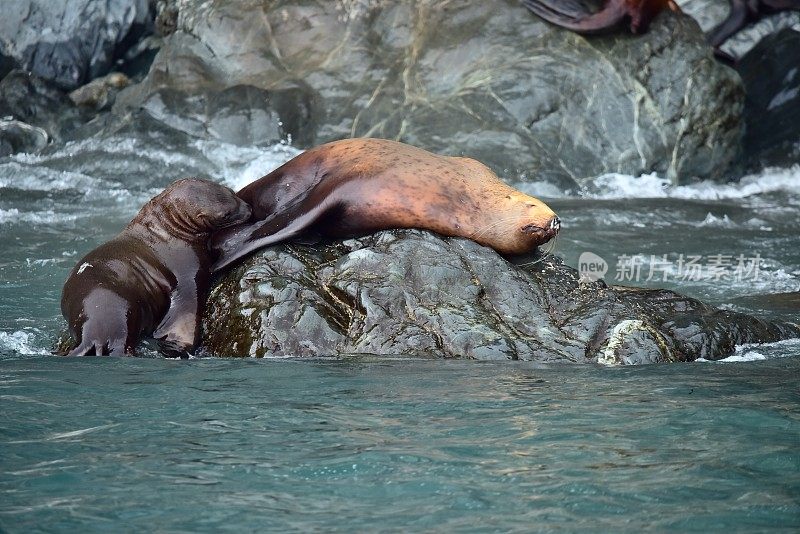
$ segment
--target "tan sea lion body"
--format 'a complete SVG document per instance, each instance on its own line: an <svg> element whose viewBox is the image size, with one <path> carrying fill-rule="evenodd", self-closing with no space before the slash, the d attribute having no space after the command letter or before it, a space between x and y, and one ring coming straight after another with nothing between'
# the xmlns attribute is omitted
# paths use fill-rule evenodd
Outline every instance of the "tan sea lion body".
<svg viewBox="0 0 800 534"><path fill-rule="evenodd" d="M348 139L322 145L306 151L269 174L243 188L237 195L253 208L251 221L214 233L211 243L218 257L213 269L218 270L259 248L306 234L315 233L334 238L364 235L380 230L398 228L415 228L433 231L446 236L466 237L505 254L527 253L553 238L560 228L560 221L554 212L540 200L516 190L501 181L488 167L471 158L440 156L410 145L384 139Z"/></svg>
<svg viewBox="0 0 800 534"><path fill-rule="evenodd" d="M168 353L184 355L199 343L201 309L209 288L211 260L208 248L208 240L212 231L247 220L250 214L250 208L229 189L216 183L193 179L178 180L147 203L119 235L90 252L73 269L64 285L61 303L62 311L76 344L67 355L114 355L133 354L139 337L151 334Z"/></svg>

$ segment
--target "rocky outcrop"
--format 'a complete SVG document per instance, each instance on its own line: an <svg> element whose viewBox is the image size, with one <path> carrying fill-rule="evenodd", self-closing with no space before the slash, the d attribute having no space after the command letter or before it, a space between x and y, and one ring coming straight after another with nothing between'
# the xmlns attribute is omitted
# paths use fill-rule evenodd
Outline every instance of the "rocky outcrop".
<svg viewBox="0 0 800 534"><path fill-rule="evenodd" d="M0 57L4 56L15 63L17 67L30 72L67 90L72 90L95 78L108 73L116 61L132 43L152 28L153 17L148 0L78 0L66 2L47 0L4 0L0 20Z"/></svg>
<svg viewBox="0 0 800 534"><path fill-rule="evenodd" d="M745 55L764 38L788 28L800 31L800 12L792 11L785 11L768 16L753 24L747 26L727 40L721 48L725 52L735 58L740 58ZM704 32L708 32L727 18L730 11L731 0L678 0L678 3L683 11L697 21Z"/></svg>
<svg viewBox="0 0 800 534"><path fill-rule="evenodd" d="M174 129L198 138L215 138L233 144L245 146L264 146L286 141L305 146L310 145L314 137L315 121L313 110L313 97L301 88L289 90L267 90L248 85L237 85L217 91L213 90L191 93L165 88L149 94L141 104L141 110L154 119Z"/></svg>
<svg viewBox="0 0 800 534"><path fill-rule="evenodd" d="M729 166L740 154L740 117L743 93L736 73L714 61L700 29L692 19L664 12L645 36L618 35L583 37L554 27L537 19L515 0L470 1L392 0L361 2L243 0L239 2L167 2L162 6L171 31L144 82L121 93L116 109L120 112L151 105L152 99L167 92L180 110L183 102L198 98L208 107L208 96L236 86L266 91L295 91L305 95L296 102L309 102L314 118L301 147L352 136L371 136L398 139L442 154L467 154L483 161L505 178L549 179L568 189L607 171L637 174L655 171L669 176L676 182L726 177Z"/></svg>
<svg viewBox="0 0 800 534"><path fill-rule="evenodd" d="M554 257L520 259L515 266L492 250L465 239L447 239L422 231L386 231L363 238L315 246L289 245L267 248L224 276L211 294L206 312L204 350L218 355L259 356L338 356L356 353L379 355L482 359L516 359L548 362L630 364L722 358L730 354L736 344L771 341L800 335L800 327L765 322L742 314L720 310L669 291L608 287L603 282L582 282L576 272Z"/></svg>
<svg viewBox="0 0 800 534"><path fill-rule="evenodd" d="M86 118L65 93L51 83L29 73L17 70L10 73L0 83L0 118L8 124L0 128L0 142L4 147L2 156L17 152L34 152L44 147L48 141L61 142L68 138L69 134L85 122Z"/></svg>
<svg viewBox="0 0 800 534"><path fill-rule="evenodd" d="M746 126L744 144L750 167L756 170L768 166L789 166L800 161L800 31L785 29L764 39L736 65L746 86L747 94L744 116Z"/></svg>

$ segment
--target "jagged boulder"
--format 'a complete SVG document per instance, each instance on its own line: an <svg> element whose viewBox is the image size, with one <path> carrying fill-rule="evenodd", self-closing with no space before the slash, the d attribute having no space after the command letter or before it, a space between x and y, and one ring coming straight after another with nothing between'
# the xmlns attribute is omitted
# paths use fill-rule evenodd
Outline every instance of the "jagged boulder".
<svg viewBox="0 0 800 534"><path fill-rule="evenodd" d="M768 166L789 166L800 161L800 31L785 29L765 38L742 58L737 67L747 88L747 96L744 113L746 127L744 140L745 152L749 160L750 167L756 170Z"/></svg>
<svg viewBox="0 0 800 534"><path fill-rule="evenodd" d="M61 142L68 138L69 134L83 124L86 118L65 93L53 84L27 72L16 70L8 74L0 83L0 120L5 121L5 126L0 128L0 140L5 148L3 155L21 151L29 152L41 150L49 141Z"/></svg>
<svg viewBox="0 0 800 534"><path fill-rule="evenodd" d="M118 57L141 36L152 29L153 15L148 0L73 0L66 2L47 0L4 0L0 20L0 57L4 56L18 67L28 71L67 90L72 90L95 78L108 73Z"/></svg>
<svg viewBox="0 0 800 534"><path fill-rule="evenodd" d="M739 32L728 39L721 48L725 52L735 58L740 58L745 55L764 38L787 28L800 31L800 12L792 11L784 11L765 17L753 24L749 24ZM697 21L703 31L708 32L723 21L730 14L731 0L678 0L678 3L683 11Z"/></svg>
<svg viewBox="0 0 800 534"><path fill-rule="evenodd" d="M163 3L170 31L145 80L120 94L115 110L138 109L162 92L183 93L189 99L238 85L273 91L296 91L308 94L313 120L301 147L356 135L399 139L436 152L477 157L506 178L547 179L572 189L589 178L608 172L636 174L657 171L681 183L697 178L728 178L730 164L740 156L742 86L735 72L715 61L694 19L664 12L643 37L624 34L583 37L542 22L514 0L471 1L395 0L352 2L314 0L291 2L237 1Z"/></svg>
<svg viewBox="0 0 800 534"><path fill-rule="evenodd" d="M210 296L205 316L203 350L222 356L317 357L361 353L377 355L485 359L516 359L549 362L630 364L722 358L730 354L736 344L773 341L800 335L797 325L771 323L742 314L720 310L670 291L611 287L602 282L581 282L577 272L554 257L521 259L514 265L492 250L465 239L448 239L423 231L386 231L362 238L312 246L289 244L265 249L222 277Z"/></svg>

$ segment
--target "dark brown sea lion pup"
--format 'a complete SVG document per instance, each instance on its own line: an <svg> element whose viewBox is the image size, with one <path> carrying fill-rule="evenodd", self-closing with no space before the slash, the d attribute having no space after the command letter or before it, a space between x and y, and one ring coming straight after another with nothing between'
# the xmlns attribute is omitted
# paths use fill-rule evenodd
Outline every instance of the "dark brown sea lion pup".
<svg viewBox="0 0 800 534"><path fill-rule="evenodd" d="M212 269L219 270L256 249L296 237L318 234L328 237L350 237L392 228L414 228L430 230L446 236L466 237L505 254L525 254L555 237L560 228L560 221L554 212L540 200L516 190L502 182L488 167L471 158L441 156L397 141L363 138L332 142L306 151L269 174L245 187L237 195L250 205L253 211L251 221L215 233L210 240L218 258Z"/></svg>
<svg viewBox="0 0 800 534"><path fill-rule="evenodd" d="M575 0L522 0L523 5L540 17L551 23L578 33L590 34L599 33L618 27L624 22L628 22L630 31L635 34L644 33L653 19L662 11L667 8L680 13L680 7L672 0L608 0L600 10L594 13L588 12L582 4Z"/></svg>
<svg viewBox="0 0 800 534"><path fill-rule="evenodd" d="M87 254L71 272L63 288L61 307L76 345L67 355L114 355L133 354L139 337L149 335L158 340L163 350L171 355L184 355L199 343L201 309L209 288L211 260L207 243L212 232L221 228L246 221L250 215L250 208L229 189L216 183L195 179L184 179L175 182L147 203L119 235Z"/></svg>

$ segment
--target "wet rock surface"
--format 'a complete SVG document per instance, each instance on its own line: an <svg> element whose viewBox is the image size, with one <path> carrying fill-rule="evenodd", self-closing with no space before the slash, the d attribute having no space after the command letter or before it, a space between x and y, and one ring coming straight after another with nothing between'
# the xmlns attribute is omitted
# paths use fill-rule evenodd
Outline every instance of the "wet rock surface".
<svg viewBox="0 0 800 534"><path fill-rule="evenodd" d="M239 146L270 145L286 140L302 145L308 145L312 143L314 128L313 97L301 89L267 91L250 85L238 85L217 91L210 90L206 92L193 94L167 89L163 89L148 95L140 108L151 117L169 127L197 138L216 138Z"/></svg>
<svg viewBox="0 0 800 534"><path fill-rule="evenodd" d="M424 231L385 231L368 237L313 246L285 245L263 250L223 276L209 298L204 325L203 351L222 356L288 357L337 356L354 353L476 359L518 359L544 362L630 364L724 358L739 344L770 341L800 335L798 326L766 322L746 315L717 309L670 291L610 287L601 282L582 282L576 272L554 257L518 259L513 265L492 250L465 239L446 239Z"/></svg>
<svg viewBox="0 0 800 534"><path fill-rule="evenodd" d="M305 131L303 146L359 135L392 138L451 155L467 154L483 161L506 178L548 179L568 188L605 172L641 173L658 171L678 182L723 177L740 152L742 89L736 73L714 61L697 24L691 18L664 12L645 36L618 35L583 37L545 24L513 0L435 2L426 0L343 2L308 0L297 2L269 2L246 0L235 4L223 1L164 3L161 13L173 27L143 83L121 93L116 110L137 109L165 90L194 96L240 84L268 91L295 90L306 92L314 103L314 127Z"/></svg>
<svg viewBox="0 0 800 534"><path fill-rule="evenodd" d="M152 14L148 0L74 0L67 2L44 0L4 0L0 20L0 54L14 61L17 66L55 84L65 90L71 90L109 72L114 63L133 42L152 29Z"/></svg>
<svg viewBox="0 0 800 534"><path fill-rule="evenodd" d="M766 16L759 21L748 25L739 32L729 38L721 47L723 51L735 58L740 58L744 56L764 38L788 28L800 31L800 12L792 11L785 11ZM678 4L685 13L696 20L704 32L708 32L725 20L730 12L731 0L678 0Z"/></svg>
<svg viewBox="0 0 800 534"><path fill-rule="evenodd" d="M5 147L14 147L2 155L18 152L34 152L40 150L49 140L60 142L68 139L71 133L82 125L87 118L73 103L63 91L51 83L25 71L16 70L9 73L0 83L0 119L5 121L25 124L26 137L30 138L34 130L39 130L44 133L44 144L39 141L21 143L17 141L21 129L0 128L0 139ZM36 134L35 138L42 138L41 134Z"/></svg>
<svg viewBox="0 0 800 534"><path fill-rule="evenodd" d="M744 113L746 127L744 141L749 166L754 169L770 166L788 166L800 161L800 31L786 29L765 38L736 65L748 90Z"/></svg>

